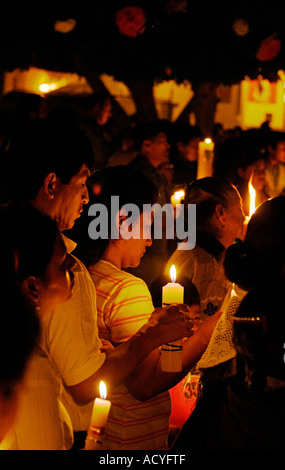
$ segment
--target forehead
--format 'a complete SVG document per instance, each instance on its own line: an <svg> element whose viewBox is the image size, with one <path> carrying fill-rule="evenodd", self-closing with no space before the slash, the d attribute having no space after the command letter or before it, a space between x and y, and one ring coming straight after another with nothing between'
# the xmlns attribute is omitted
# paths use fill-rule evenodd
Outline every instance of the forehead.
<svg viewBox="0 0 285 470"><path fill-rule="evenodd" d="M163 132L161 132L159 133L151 139L152 142L161 143L161 142L165 142L167 139L167 135Z"/></svg>
<svg viewBox="0 0 285 470"><path fill-rule="evenodd" d="M90 171L87 165L83 164L80 169L73 177L75 179L87 178L90 177Z"/></svg>

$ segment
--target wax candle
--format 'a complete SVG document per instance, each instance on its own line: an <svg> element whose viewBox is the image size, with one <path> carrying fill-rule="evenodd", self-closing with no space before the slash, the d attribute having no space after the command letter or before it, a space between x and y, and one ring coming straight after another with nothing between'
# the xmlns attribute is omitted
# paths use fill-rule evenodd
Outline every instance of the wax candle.
<svg viewBox="0 0 285 470"><path fill-rule="evenodd" d="M102 439L104 432L105 427L108 417L111 405L111 401L106 400L107 392L105 382L101 381L99 386L100 396L102 398L96 398L94 402L90 423L85 443L85 450L97 450L102 449Z"/></svg>
<svg viewBox="0 0 285 470"><path fill-rule="evenodd" d="M167 372L177 372L182 370L182 340L178 340L170 343L164 344L161 348L161 370ZM164 307L176 303L184 303L184 287L174 281L176 281L176 269L174 265L172 265L170 271L171 282L162 287L162 306Z"/></svg>
<svg viewBox="0 0 285 470"><path fill-rule="evenodd" d="M199 144L198 162L197 175L197 179L203 178L205 177L212 176L213 170L214 143L213 142L210 138L205 138L204 141L200 141Z"/></svg>

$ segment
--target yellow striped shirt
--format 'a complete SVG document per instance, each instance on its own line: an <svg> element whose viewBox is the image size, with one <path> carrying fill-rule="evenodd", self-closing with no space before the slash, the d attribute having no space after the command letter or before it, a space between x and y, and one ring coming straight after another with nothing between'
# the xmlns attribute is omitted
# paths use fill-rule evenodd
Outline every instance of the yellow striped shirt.
<svg viewBox="0 0 285 470"><path fill-rule="evenodd" d="M98 326L100 337L117 343L125 341L135 334L142 325L146 323L150 315L154 309L150 293L144 281L130 274L119 269L107 261L101 260L94 266L90 268L90 274L96 288L97 302ZM112 403L108 421L105 429L104 450L159 450L166 449L169 430L169 419L171 411L171 400L168 392L160 394L144 402L137 401L127 390L126 386L121 386L107 394Z"/></svg>

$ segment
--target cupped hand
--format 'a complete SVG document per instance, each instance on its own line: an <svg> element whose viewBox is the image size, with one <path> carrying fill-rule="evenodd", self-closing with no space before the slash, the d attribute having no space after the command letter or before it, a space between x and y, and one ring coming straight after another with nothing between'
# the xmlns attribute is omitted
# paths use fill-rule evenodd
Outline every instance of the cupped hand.
<svg viewBox="0 0 285 470"><path fill-rule="evenodd" d="M192 336L193 334L193 323L190 319L189 312L189 308L183 304L173 304L162 308L156 308L149 319L148 326L157 343L157 346L173 341Z"/></svg>

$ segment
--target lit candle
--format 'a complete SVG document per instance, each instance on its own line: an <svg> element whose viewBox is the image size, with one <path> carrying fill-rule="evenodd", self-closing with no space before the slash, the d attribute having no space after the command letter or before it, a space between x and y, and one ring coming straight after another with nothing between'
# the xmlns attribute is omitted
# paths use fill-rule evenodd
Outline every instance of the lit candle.
<svg viewBox="0 0 285 470"><path fill-rule="evenodd" d="M107 392L105 383L102 380L99 385L100 398L96 398L94 402L89 428L88 430L84 450L95 450L102 449L102 438L109 413L111 405L110 401L106 400Z"/></svg>
<svg viewBox="0 0 285 470"><path fill-rule="evenodd" d="M256 199L256 192L252 184L252 182L254 173L253 171L249 180L248 187L248 189L250 198L249 211L249 218L252 216L255 211L256 207L255 201Z"/></svg>
<svg viewBox="0 0 285 470"><path fill-rule="evenodd" d="M210 138L205 138L204 141L200 141L199 144L198 165L197 172L197 179L203 178L205 177L212 176L213 170L214 143L213 142Z"/></svg>
<svg viewBox="0 0 285 470"><path fill-rule="evenodd" d="M184 199L185 195L185 191L182 189L175 191L171 196L171 203L173 207L175 216L176 218L180 215L182 207L181 204L181 200Z"/></svg>
<svg viewBox="0 0 285 470"><path fill-rule="evenodd" d="M182 370L182 339L174 342L165 344L166 345L161 346L161 370L167 372L177 372ZM171 282L162 287L162 306L164 307L175 303L179 304L184 302L184 287L174 281L176 281L176 269L174 265L172 265L170 271Z"/></svg>
<svg viewBox="0 0 285 470"><path fill-rule="evenodd" d="M185 192L182 188L181 190L175 191L173 195L171 197L171 204L174 206L181 203L181 201L184 197L185 196Z"/></svg>
<svg viewBox="0 0 285 470"><path fill-rule="evenodd" d="M255 211L256 209L256 192L252 184L253 174L254 174L253 171L248 182L249 202L249 215L245 217L244 226L244 233L243 235L245 236L247 228L247 226L251 217Z"/></svg>

